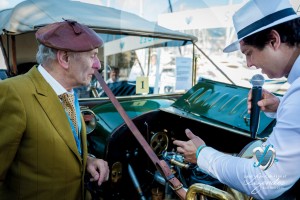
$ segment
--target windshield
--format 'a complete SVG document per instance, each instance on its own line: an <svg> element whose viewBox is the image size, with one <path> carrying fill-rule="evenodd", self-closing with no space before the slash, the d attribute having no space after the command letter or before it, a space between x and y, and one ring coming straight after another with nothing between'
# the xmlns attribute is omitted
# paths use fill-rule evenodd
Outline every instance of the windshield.
<svg viewBox="0 0 300 200"><path fill-rule="evenodd" d="M250 80L255 74L261 74L260 70L248 68L245 62L244 55L238 51L228 54L223 53L222 49L225 45L224 33L227 28L214 28L197 31L196 37L200 38L205 35L205 38L196 42L194 47L191 41L181 40L165 39L142 36L121 35L111 34L98 34L104 41L104 45L99 52L99 56L102 66L100 70L105 81L115 96L123 96L153 94L160 94L183 93L190 89L192 86L203 79L207 79L230 84L249 88L252 87ZM78 88L80 98L101 97L107 96L94 76L89 86ZM266 80L264 86L267 90L280 94L284 94L289 87L286 78L274 79L270 79L264 74ZM195 35L195 31L189 30L184 33Z"/></svg>
<svg viewBox="0 0 300 200"><path fill-rule="evenodd" d="M289 87L289 83L287 82L287 78L284 77L276 79L271 79L266 75L261 73L261 69L257 69L254 67L251 68L247 67L245 55L238 51L231 53L223 53L224 44L226 43L223 36L215 34L216 31L220 31L220 29L216 29L214 30L202 30L206 35L207 37L205 41L200 41L196 42L195 55L196 75L198 83L202 79L207 79L211 80L248 88L252 87L250 80L256 74L261 74L264 76L265 80L263 87L269 91L280 94L284 94Z"/></svg>
<svg viewBox="0 0 300 200"><path fill-rule="evenodd" d="M193 45L191 41L155 38L143 36L130 36L107 34L99 34L104 41L104 46L100 48L99 55L102 66L100 70L104 79L116 97L117 96L139 95L152 94L167 94L180 92L184 92L192 87L193 67ZM97 81L94 77L89 86L78 88L81 98L90 97L105 97L106 95Z"/></svg>

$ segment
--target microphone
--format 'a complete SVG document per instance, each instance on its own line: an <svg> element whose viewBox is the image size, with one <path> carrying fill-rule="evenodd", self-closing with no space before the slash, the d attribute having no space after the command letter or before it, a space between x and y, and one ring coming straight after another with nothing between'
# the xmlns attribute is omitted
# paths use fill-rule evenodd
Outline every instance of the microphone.
<svg viewBox="0 0 300 200"><path fill-rule="evenodd" d="M257 74L253 76L251 80L252 88L252 96L251 105L250 124L250 130L251 138L256 138L257 131L258 131L260 116L260 107L256 103L262 99L262 86L264 83L264 78L261 74Z"/></svg>

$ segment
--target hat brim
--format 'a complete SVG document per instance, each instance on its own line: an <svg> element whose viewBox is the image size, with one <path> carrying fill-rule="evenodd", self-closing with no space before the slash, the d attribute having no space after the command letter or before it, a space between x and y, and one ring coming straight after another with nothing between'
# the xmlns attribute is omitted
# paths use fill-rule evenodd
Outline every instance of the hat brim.
<svg viewBox="0 0 300 200"><path fill-rule="evenodd" d="M240 40L238 40L234 42L229 45L223 49L224 54L225 53L228 53L236 51L240 49L240 45L239 44Z"/></svg>
<svg viewBox="0 0 300 200"><path fill-rule="evenodd" d="M300 18L300 16L298 15L293 15L286 17L276 21L268 25L254 31L241 38L240 38L223 49L224 54L225 53L229 53L240 49L240 47L239 42L243 39L251 35L266 29L282 23L298 18Z"/></svg>

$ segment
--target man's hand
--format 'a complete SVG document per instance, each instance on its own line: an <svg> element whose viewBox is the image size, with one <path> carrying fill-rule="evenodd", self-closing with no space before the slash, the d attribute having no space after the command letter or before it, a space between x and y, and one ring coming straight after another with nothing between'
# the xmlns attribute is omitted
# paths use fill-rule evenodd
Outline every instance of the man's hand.
<svg viewBox="0 0 300 200"><path fill-rule="evenodd" d="M258 105L262 111L267 112L271 112L275 113L276 112L280 102L280 100L278 97L264 89L262 91L262 100L258 101ZM251 89L248 94L248 99L247 103L248 107L248 112L250 115L251 111L251 107L252 93L252 89Z"/></svg>
<svg viewBox="0 0 300 200"><path fill-rule="evenodd" d="M205 143L202 139L195 135L188 129L186 129L185 132L187 136L190 140L186 141L182 141L178 140L173 141L173 144L178 146L177 148L177 152L182 154L184 158L185 161L193 163L197 163L196 156L196 152L198 147L202 145L205 145Z"/></svg>
<svg viewBox="0 0 300 200"><path fill-rule="evenodd" d="M99 159L88 156L87 159L87 170L90 174L93 177L89 180L92 181L97 181L97 184L100 186L103 182L108 180L109 176L109 168L107 162L101 159Z"/></svg>

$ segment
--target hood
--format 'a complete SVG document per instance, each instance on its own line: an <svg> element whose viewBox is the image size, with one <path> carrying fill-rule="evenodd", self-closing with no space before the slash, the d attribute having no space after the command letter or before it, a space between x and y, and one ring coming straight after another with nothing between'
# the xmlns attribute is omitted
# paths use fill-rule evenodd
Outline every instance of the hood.
<svg viewBox="0 0 300 200"><path fill-rule="evenodd" d="M247 99L249 88L240 87L218 82L203 79L168 108L165 111L174 113L178 115L212 125L221 127L232 131L250 135L250 116L247 111ZM263 112L260 112L260 123L257 135L262 137L269 132L269 127L275 120L266 116Z"/></svg>

